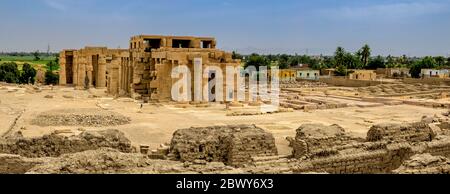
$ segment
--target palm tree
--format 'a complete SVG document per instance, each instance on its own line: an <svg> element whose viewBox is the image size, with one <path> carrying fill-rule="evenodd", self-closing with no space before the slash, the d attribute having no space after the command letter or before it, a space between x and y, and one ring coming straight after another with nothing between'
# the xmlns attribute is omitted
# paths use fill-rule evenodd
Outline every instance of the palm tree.
<svg viewBox="0 0 450 194"><path fill-rule="evenodd" d="M440 67L445 65L445 58L442 56L438 56L434 58L438 66Z"/></svg>
<svg viewBox="0 0 450 194"><path fill-rule="evenodd" d="M344 65L346 51L341 47L337 47L336 52L335 50L334 62L335 62L334 66L336 67Z"/></svg>
<svg viewBox="0 0 450 194"><path fill-rule="evenodd" d="M367 67L369 59L371 55L371 50L368 44L366 44L360 49L359 53L361 58L361 61L365 67L366 65Z"/></svg>

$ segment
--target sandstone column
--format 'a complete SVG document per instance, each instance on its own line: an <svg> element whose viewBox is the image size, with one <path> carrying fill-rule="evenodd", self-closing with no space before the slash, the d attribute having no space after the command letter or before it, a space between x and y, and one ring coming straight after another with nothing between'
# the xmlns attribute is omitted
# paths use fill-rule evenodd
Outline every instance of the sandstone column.
<svg viewBox="0 0 450 194"><path fill-rule="evenodd" d="M64 51L63 50L60 54L60 58L59 62L60 67L59 80L59 84L62 85L66 85L66 63Z"/></svg>
<svg viewBox="0 0 450 194"><path fill-rule="evenodd" d="M96 87L101 89L106 87L106 60L104 56L101 56L99 60L98 67L98 74L97 76L98 80L96 80Z"/></svg>
<svg viewBox="0 0 450 194"><path fill-rule="evenodd" d="M122 75L123 69L123 60L119 66L119 79L118 77L119 81L119 92L120 94L123 88L123 73Z"/></svg>
<svg viewBox="0 0 450 194"><path fill-rule="evenodd" d="M78 79L77 88L79 89L83 89L84 87L84 82L86 75L86 64L79 64L78 75Z"/></svg>
<svg viewBox="0 0 450 194"><path fill-rule="evenodd" d="M93 71L92 64L88 64L90 65L87 65L87 74L89 81L89 87L91 88L93 85L94 80L92 79L94 79L93 76Z"/></svg>
<svg viewBox="0 0 450 194"><path fill-rule="evenodd" d="M78 70L80 69L79 66L79 65L75 57L73 58L72 73L72 80L73 78L72 82L74 86L77 86L78 84Z"/></svg>

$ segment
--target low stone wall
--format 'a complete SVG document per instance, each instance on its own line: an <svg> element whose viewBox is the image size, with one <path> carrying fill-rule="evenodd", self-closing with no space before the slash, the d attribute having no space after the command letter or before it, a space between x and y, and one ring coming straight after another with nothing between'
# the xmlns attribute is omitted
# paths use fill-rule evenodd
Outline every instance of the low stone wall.
<svg viewBox="0 0 450 194"><path fill-rule="evenodd" d="M356 142L356 139L352 138L345 134L345 130L341 127L337 125L326 126L321 124L302 124L297 130L295 139L288 139L290 143L293 148L293 156L296 158L300 158L304 156L313 157L318 156L320 157L333 155L337 153L336 147L343 146Z"/></svg>
<svg viewBox="0 0 450 194"><path fill-rule="evenodd" d="M426 148L425 152L435 156L442 156L449 157L450 159L450 138L447 137L442 139L433 141L426 144Z"/></svg>
<svg viewBox="0 0 450 194"><path fill-rule="evenodd" d="M34 159L23 158L23 157L17 155L5 154L0 154L0 174L23 174L32 168L36 165L43 163L38 160Z"/></svg>
<svg viewBox="0 0 450 194"><path fill-rule="evenodd" d="M420 84L437 85L450 85L450 79L439 78L435 78L431 77L432 78L422 78L418 79L414 78L404 78L403 81L404 83L411 84Z"/></svg>
<svg viewBox="0 0 450 194"><path fill-rule="evenodd" d="M405 160L412 155L411 147L406 144L394 144L384 149L364 152L357 152L353 154L340 155L324 158L315 159L299 165L297 169L293 171L297 173L314 172L323 172L335 174L349 174L366 173L364 174L373 173L388 173L395 169L397 169L403 162Z"/></svg>
<svg viewBox="0 0 450 194"><path fill-rule="evenodd" d="M418 123L402 124L395 124L387 123L375 125L371 127L367 134L367 141L373 142L378 141L405 141L414 142L431 141L436 135L428 125L427 123L423 122L416 122Z"/></svg>
<svg viewBox="0 0 450 194"><path fill-rule="evenodd" d="M433 156L429 154L419 154L413 156L408 160L404 162L405 163L401 165L401 167L393 171L394 173L401 174L450 174L450 159L445 157L439 156Z"/></svg>
<svg viewBox="0 0 450 194"><path fill-rule="evenodd" d="M85 109L64 109L54 110L46 112L41 113L35 118L31 122L32 124L40 126L79 126L92 127L115 126L129 124L131 119L122 115L118 113L99 109L83 108Z"/></svg>
<svg viewBox="0 0 450 194"><path fill-rule="evenodd" d="M0 153L13 154L31 158L44 157L56 157L63 154L80 152L88 150L94 150L103 147L113 148L123 152L132 152L133 150L131 145L131 141L126 138L123 133L117 130L107 130L103 131L86 131L76 136L67 137L55 134L46 135L38 138L24 138L19 135L13 138L0 141Z"/></svg>
<svg viewBox="0 0 450 194"><path fill-rule="evenodd" d="M318 124L312 124L302 125L297 131L296 139L289 139L293 148L293 157L299 159L298 164L294 169L294 173L321 172L337 174L342 173L348 174L359 173L391 173L400 166L412 156L416 154L427 153L436 156L450 157L450 136L441 130L437 135L430 126L432 123L421 121L421 122L405 124L381 124L373 126L369 131L366 140L353 139L346 136L342 128L335 126L326 126Z"/></svg>
<svg viewBox="0 0 450 194"><path fill-rule="evenodd" d="M203 160L209 162L223 162L232 166L238 166L252 162L252 157L259 156L273 156L277 155L277 151L273 135L264 131L264 130L253 125L236 125L234 126L221 126L198 128L181 129L175 132L171 144L169 157L179 160L192 162L198 160Z"/></svg>
<svg viewBox="0 0 450 194"><path fill-rule="evenodd" d="M331 77L329 78L320 78L319 81L322 82L326 83L326 84L334 86L353 87L362 87L375 86L383 83L380 81L361 80L356 80L348 79L345 77Z"/></svg>

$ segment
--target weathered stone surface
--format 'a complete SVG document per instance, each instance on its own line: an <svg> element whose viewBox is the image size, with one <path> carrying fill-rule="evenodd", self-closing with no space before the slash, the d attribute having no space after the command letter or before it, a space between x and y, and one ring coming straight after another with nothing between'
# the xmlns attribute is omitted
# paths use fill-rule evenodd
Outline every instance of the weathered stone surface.
<svg viewBox="0 0 450 194"><path fill-rule="evenodd" d="M295 139L288 139L290 142L290 144L293 148L293 156L296 158L300 158L307 155L311 157L318 156L326 156L333 155L337 153L336 147L343 146L349 144L356 141L356 139L352 138L346 134L344 129L338 125L326 126L322 124L302 124L297 130Z"/></svg>
<svg viewBox="0 0 450 194"><path fill-rule="evenodd" d="M382 124L373 126L369 132L367 140L361 139L349 138L341 127L337 126L326 126L319 124L306 124L301 126L297 131L297 136L295 138L288 138L293 148L293 157L299 159L299 163L293 169L294 173L317 172L321 172L337 174L358 173L391 173L398 168L413 155L418 154L427 153L433 156L450 157L450 138L446 133L436 136L426 122L416 122L418 123L394 124ZM414 171L418 173L426 173L429 171ZM440 172L444 172L440 167Z"/></svg>
<svg viewBox="0 0 450 194"><path fill-rule="evenodd" d="M103 110L99 109L62 109L60 110L55 110L39 114L36 118L32 120L32 124L40 126L87 126L85 127L94 126L114 126L128 124L130 121L130 119L118 113Z"/></svg>
<svg viewBox="0 0 450 194"><path fill-rule="evenodd" d="M18 137L0 141L0 153L14 154L32 158L39 157L56 157L68 153L73 153L88 150L94 150L103 147L113 148L123 152L130 152L134 151L130 141L125 137L123 133L117 130L107 130L103 131L85 131L78 135L68 137L55 134L46 135L38 138L24 138Z"/></svg>
<svg viewBox="0 0 450 194"><path fill-rule="evenodd" d="M216 48L216 41L214 38L200 37L189 37L140 35L131 37L129 49L109 49L105 47L86 47L82 49L74 50L64 50L60 52L60 77L59 84L64 85L73 84L75 87L80 89L92 87L99 88L107 88L108 93L114 95L124 95L138 99L142 96L147 96L154 100L165 101L172 100L171 95L171 90L174 80L171 78L172 68L181 65L186 65L191 71L196 60L201 62L204 69L208 67L218 67L225 73L226 66L236 68L240 66L240 60L233 59L231 53L227 53Z"/></svg>
<svg viewBox="0 0 450 194"><path fill-rule="evenodd" d="M427 123L423 122L418 122L414 123L398 124L385 123L372 126L368 132L367 136L367 140L372 142L377 141L404 141L415 142L426 141L430 141L437 135L433 131L428 125Z"/></svg>
<svg viewBox="0 0 450 194"><path fill-rule="evenodd" d="M442 156L434 156L428 153L424 153L426 154L420 154L412 156L409 160L405 161L401 166L401 167L393 171L393 173L404 174L450 174L450 159L447 158Z"/></svg>
<svg viewBox="0 0 450 194"><path fill-rule="evenodd" d="M277 150L275 146L275 141L272 134L265 132L264 130L253 125L238 125L234 126L222 126L198 128L181 129L175 132L171 143L170 154L177 159L184 161L204 160L210 162L224 162L230 165L241 165L251 162L251 157L258 156L272 156L277 154Z"/></svg>
<svg viewBox="0 0 450 194"><path fill-rule="evenodd" d="M58 158L54 158L51 162L37 165L27 171L28 174L51 174L56 173L60 174L75 173L79 174L94 173L120 173L120 171L129 168L135 168L147 166L147 160L145 156L140 154L125 153L109 148L102 148L98 150L92 150L71 154L65 154Z"/></svg>
<svg viewBox="0 0 450 194"><path fill-rule="evenodd" d="M18 155L4 154L0 154L0 174L22 174L26 172L35 166L35 165L40 164L44 162L44 159L30 159L22 157Z"/></svg>

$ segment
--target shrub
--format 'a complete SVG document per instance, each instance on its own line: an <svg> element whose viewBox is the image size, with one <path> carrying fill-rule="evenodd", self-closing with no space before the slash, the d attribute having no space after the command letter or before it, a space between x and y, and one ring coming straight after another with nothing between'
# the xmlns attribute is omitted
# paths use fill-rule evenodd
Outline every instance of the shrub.
<svg viewBox="0 0 450 194"><path fill-rule="evenodd" d="M16 63L10 62L12 63L8 63L0 64L0 81L3 81L9 83L19 83L20 73L20 71L19 71Z"/></svg>
<svg viewBox="0 0 450 194"><path fill-rule="evenodd" d="M51 85L56 85L58 83L59 79L59 75L56 74L51 71L47 70L45 74L45 83L48 85L53 84Z"/></svg>
<svg viewBox="0 0 450 194"><path fill-rule="evenodd" d="M26 63L27 64L24 64L22 69L22 73L19 80L21 84L29 84L29 83L33 84L35 83L35 79L37 72L31 65Z"/></svg>

